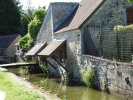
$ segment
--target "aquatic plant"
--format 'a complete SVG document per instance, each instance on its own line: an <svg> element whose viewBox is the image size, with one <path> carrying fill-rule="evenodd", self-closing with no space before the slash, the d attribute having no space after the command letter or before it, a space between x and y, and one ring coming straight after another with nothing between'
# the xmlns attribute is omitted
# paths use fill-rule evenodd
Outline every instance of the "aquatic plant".
<svg viewBox="0 0 133 100"><path fill-rule="evenodd" d="M40 68L41 68L44 73L44 76L47 77L48 77L48 69L45 63L46 62L40 61L38 63Z"/></svg>
<svg viewBox="0 0 133 100"><path fill-rule="evenodd" d="M95 88L96 86L96 78L94 70L91 65L88 65L86 69L82 69L80 73L81 73L81 78L84 83L89 87Z"/></svg>

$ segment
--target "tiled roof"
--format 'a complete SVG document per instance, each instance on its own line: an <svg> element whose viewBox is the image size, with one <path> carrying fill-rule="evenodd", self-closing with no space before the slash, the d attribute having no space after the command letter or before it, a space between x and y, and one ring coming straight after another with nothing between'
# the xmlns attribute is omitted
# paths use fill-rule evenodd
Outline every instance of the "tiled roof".
<svg viewBox="0 0 133 100"><path fill-rule="evenodd" d="M77 9L77 10L73 16L69 19L68 20L66 24L61 27L61 29L54 33L57 34L55 33L60 33L71 30L76 29L78 29L86 20L92 16L97 9L98 8L99 8L104 1L105 0L82 0L80 3L78 8Z"/></svg>
<svg viewBox="0 0 133 100"><path fill-rule="evenodd" d="M0 36L0 50L4 50L8 48L11 44L11 43L19 36L15 34L13 35L4 35Z"/></svg>

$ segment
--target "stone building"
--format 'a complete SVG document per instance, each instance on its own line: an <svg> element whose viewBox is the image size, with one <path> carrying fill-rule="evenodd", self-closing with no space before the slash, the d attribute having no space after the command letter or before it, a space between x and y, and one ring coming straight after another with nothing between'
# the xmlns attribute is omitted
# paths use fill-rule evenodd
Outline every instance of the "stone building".
<svg viewBox="0 0 133 100"><path fill-rule="evenodd" d="M19 39L21 37L19 35L15 34L13 35L4 35L0 36L0 61L3 62L9 63L10 62L14 62L15 60L16 46L15 45Z"/></svg>
<svg viewBox="0 0 133 100"><path fill-rule="evenodd" d="M132 84L128 84L133 82L133 63L126 63L126 62L131 60L131 45L128 41L128 34L123 35L113 30L113 27L117 25L125 25L133 23L133 8L132 4L127 3L126 0L83 0L79 3L72 3L74 2L66 3L61 2L57 3L51 3L47 11L46 16L39 33L37 37L37 44L40 43L47 43L47 46L38 54L41 58L46 60L49 64L54 69L50 68L50 72L54 75L56 74L54 70L58 69L60 65L66 72L70 78L70 80L81 81L80 74L80 70L87 68L87 66L91 64L95 70L97 75L98 85L101 90L104 86L112 92L120 92L129 96L133 98L133 89ZM126 61L125 63L116 61ZM128 83L126 80L128 77Z"/></svg>

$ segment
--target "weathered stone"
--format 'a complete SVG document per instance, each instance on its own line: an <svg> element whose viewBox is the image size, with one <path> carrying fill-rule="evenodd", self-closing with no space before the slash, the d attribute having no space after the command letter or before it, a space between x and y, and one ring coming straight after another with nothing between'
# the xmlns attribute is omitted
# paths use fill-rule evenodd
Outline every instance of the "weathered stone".
<svg viewBox="0 0 133 100"><path fill-rule="evenodd" d="M68 30L64 32L55 34L53 34L55 30L59 27L64 24L66 19L69 19L64 16L69 16L68 12L72 13L73 9L74 8L75 8L77 4L70 4L67 9L67 4L65 5L63 4L64 7L61 10L62 5L56 4L51 4L47 12L47 14L41 29L39 33L37 38L37 42L45 42L49 43L54 39L60 40L64 39L67 41L66 46L67 57L66 60L65 65L68 71L68 73L71 79L74 80L81 82L81 79L80 70L87 67L91 64L94 69L95 69L97 77L97 81L99 89L103 90L107 89L111 92L119 93L127 95L133 97L132 93L131 92L133 89L133 76L132 78L133 72L133 64L123 63L121 63L105 59L99 58L94 56L101 56L102 52L104 52L103 56L108 57L111 59L117 55L116 38L114 38L118 36L116 34L113 30L113 26L121 24L122 25L126 25L127 23L126 8L127 5L125 0L105 0L101 7L94 11L90 17L84 22L82 24L78 29ZM123 51L119 53L123 55L119 56L122 58L130 56L131 52L130 49L125 49L125 47L122 47ZM102 46L104 48L101 52L101 44L99 43L103 40L99 37L100 35L105 38L109 37L102 45ZM120 42L125 44L125 46L130 47L130 44L124 42ZM121 36L122 40L126 35ZM94 55L92 56L87 55L88 53L89 54ZM114 43L113 45L111 42L112 40ZM101 33L104 33L104 35L101 35ZM106 48L110 48L112 50L110 50ZM60 13L61 15L58 14Z"/></svg>

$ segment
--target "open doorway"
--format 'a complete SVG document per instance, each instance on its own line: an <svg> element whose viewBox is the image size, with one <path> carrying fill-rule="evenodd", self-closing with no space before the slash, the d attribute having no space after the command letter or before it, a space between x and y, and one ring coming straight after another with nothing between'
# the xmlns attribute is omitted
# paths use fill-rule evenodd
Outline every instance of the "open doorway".
<svg viewBox="0 0 133 100"><path fill-rule="evenodd" d="M133 7L129 7L126 9L127 17L127 24L130 25L128 24L133 24Z"/></svg>

